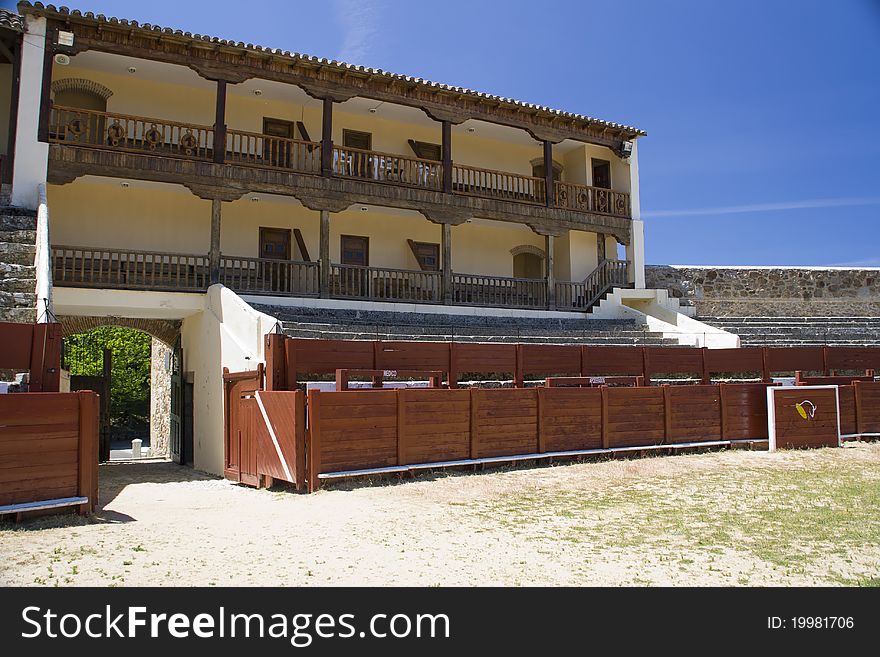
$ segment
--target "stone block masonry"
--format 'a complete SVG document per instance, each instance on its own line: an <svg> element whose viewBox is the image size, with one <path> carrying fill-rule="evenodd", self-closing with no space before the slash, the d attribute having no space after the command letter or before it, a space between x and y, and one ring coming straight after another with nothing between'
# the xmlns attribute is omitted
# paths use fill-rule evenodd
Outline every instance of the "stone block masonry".
<svg viewBox="0 0 880 657"><path fill-rule="evenodd" d="M702 267L651 265L646 268L646 284L648 288L667 289L671 297L679 298L682 305L693 307L697 316L730 317L873 317L880 316L880 268L845 269L841 268L753 267Z"/></svg>

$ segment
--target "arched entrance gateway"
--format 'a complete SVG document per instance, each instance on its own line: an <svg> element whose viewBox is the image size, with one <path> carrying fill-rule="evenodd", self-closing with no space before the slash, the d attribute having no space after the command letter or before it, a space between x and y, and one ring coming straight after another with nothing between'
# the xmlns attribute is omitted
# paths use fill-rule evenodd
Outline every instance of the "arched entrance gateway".
<svg viewBox="0 0 880 657"><path fill-rule="evenodd" d="M101 394L100 460L104 462L138 457L132 441L141 440L140 458L169 458L176 463L193 465L192 416L192 384L183 377L179 321L128 318L71 316L61 318L64 335L61 367L69 378L70 390L91 389Z"/></svg>

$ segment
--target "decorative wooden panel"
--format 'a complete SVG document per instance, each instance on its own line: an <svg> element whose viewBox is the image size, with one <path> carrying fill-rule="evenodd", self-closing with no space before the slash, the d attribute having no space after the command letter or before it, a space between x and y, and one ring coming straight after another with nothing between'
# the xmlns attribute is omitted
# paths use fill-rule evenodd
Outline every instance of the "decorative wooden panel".
<svg viewBox="0 0 880 657"><path fill-rule="evenodd" d="M835 388L792 387L772 389L775 418L771 427L771 447L775 438L776 449L791 448L833 447L839 445L837 398Z"/></svg>

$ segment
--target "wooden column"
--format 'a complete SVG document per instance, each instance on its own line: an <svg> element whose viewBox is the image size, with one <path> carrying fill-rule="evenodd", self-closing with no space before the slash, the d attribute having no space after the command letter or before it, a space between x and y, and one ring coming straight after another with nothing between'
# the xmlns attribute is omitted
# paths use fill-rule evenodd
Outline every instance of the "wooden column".
<svg viewBox="0 0 880 657"><path fill-rule="evenodd" d="M442 123L442 139L441 143L442 159L442 191L446 193L453 193L452 184L453 180L452 171L451 122L445 119Z"/></svg>
<svg viewBox="0 0 880 657"><path fill-rule="evenodd" d="M210 284L220 283L220 262L221 258L220 247L221 221L221 201L218 199L212 199L211 228L209 259Z"/></svg>
<svg viewBox="0 0 880 657"><path fill-rule="evenodd" d="M324 97L323 102L321 154L321 158L322 176L328 176L332 175L333 159L332 125L332 113L333 99Z"/></svg>
<svg viewBox="0 0 880 657"><path fill-rule="evenodd" d="M42 88L38 127L38 141L44 142L48 142L49 134L49 127L51 108L51 87L53 68L54 47L52 41L52 35L54 31L47 24L45 39L42 78Z"/></svg>
<svg viewBox="0 0 880 657"><path fill-rule="evenodd" d="M545 277L547 288L547 304L549 310L556 310L555 278L554 269L554 247L555 237L548 234L545 238Z"/></svg>
<svg viewBox="0 0 880 657"><path fill-rule="evenodd" d="M597 266L602 264L603 261L607 259L606 252L606 234L601 233L597 233Z"/></svg>
<svg viewBox="0 0 880 657"><path fill-rule="evenodd" d="M330 247L330 212L323 209L320 213L319 259L320 265L320 296L327 299L330 295L330 257L329 253Z"/></svg>
<svg viewBox="0 0 880 657"><path fill-rule="evenodd" d="M441 236L441 245L442 287L443 303L447 305L451 304L453 300L452 287L453 276L451 250L451 224L444 223L440 225L442 229Z"/></svg>
<svg viewBox="0 0 880 657"><path fill-rule="evenodd" d="M555 191L553 179L553 164L552 143L548 140L544 140L544 164L545 174L546 196L546 203L547 207L553 207L555 204Z"/></svg>
<svg viewBox="0 0 880 657"><path fill-rule="evenodd" d="M226 146L226 132L227 128L225 121L227 86L226 80L217 80L216 101L213 147L213 162L222 164L225 160Z"/></svg>

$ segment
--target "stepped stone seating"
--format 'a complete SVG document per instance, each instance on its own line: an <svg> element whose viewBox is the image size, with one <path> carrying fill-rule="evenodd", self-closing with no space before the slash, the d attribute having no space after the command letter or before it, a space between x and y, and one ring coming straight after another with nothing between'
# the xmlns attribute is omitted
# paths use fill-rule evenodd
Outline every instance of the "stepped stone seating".
<svg viewBox="0 0 880 657"><path fill-rule="evenodd" d="M10 207L0 207L0 321L19 322L34 322L36 309L35 284L35 269L34 265L36 234L36 212Z"/></svg>
<svg viewBox="0 0 880 657"><path fill-rule="evenodd" d="M853 346L880 346L880 317L722 317L704 316L697 319L708 324L719 327L740 336L742 346L815 346L830 345Z"/></svg>
<svg viewBox="0 0 880 657"><path fill-rule="evenodd" d="M253 307L280 320L284 333L290 337L359 340L456 341L460 342L549 343L563 344L570 343L604 345L677 345L677 340L664 338L632 320L607 320L499 317L376 311L355 311L284 306L271 306L252 303Z"/></svg>

